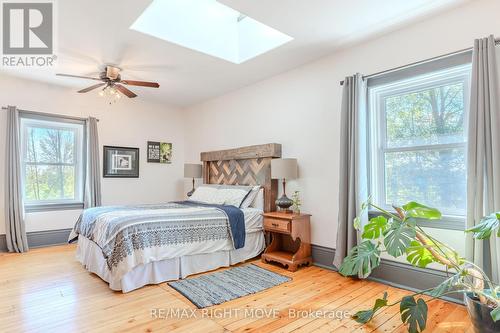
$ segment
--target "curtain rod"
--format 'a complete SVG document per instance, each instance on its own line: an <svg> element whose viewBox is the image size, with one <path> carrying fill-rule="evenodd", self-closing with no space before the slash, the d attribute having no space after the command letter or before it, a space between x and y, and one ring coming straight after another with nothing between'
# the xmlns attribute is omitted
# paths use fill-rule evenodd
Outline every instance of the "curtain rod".
<svg viewBox="0 0 500 333"><path fill-rule="evenodd" d="M64 115L49 113L40 112L27 110L19 109L17 109L18 111L29 114L44 116L55 117L57 117L72 120L82 121L86 121L87 119L88 118L79 117ZM2 107L2 110L6 110L9 108L5 107ZM98 121L99 123L99 119L95 119Z"/></svg>
<svg viewBox="0 0 500 333"><path fill-rule="evenodd" d="M437 56L423 60L400 66L386 70L378 72L369 75L365 75L361 78L366 79L376 77L384 74L403 69L410 68L414 66L451 56L472 51L474 47L471 47ZM499 45L500 43L500 39L495 39L495 45ZM344 80L342 80L341 82L340 80L340 85L344 85Z"/></svg>

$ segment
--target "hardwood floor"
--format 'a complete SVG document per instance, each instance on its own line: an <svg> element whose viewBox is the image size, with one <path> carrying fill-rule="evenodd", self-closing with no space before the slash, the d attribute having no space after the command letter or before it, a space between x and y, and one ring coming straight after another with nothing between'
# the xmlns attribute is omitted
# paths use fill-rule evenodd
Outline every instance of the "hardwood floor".
<svg viewBox="0 0 500 333"><path fill-rule="evenodd" d="M210 308L211 312L196 311L196 318L181 318L197 308L186 299L166 284L148 286L126 294L111 291L101 279L87 272L74 258L75 248L73 244L32 250L24 254L0 254L0 332L187 332L191 333L234 332L406 332L405 327L401 324L397 307L393 307L377 314L370 325L361 326L350 318L340 319L318 318L299 311L319 310L327 317L335 311L354 311L371 306L374 296L379 296L387 289L391 299L405 295L405 291L369 281L359 281L345 278L336 273L312 266L293 273L256 261L257 265L294 278L291 282ZM428 332L472 332L465 307L438 300L429 303ZM171 309L179 310L175 319L165 313ZM273 312L265 314L264 309Z"/></svg>

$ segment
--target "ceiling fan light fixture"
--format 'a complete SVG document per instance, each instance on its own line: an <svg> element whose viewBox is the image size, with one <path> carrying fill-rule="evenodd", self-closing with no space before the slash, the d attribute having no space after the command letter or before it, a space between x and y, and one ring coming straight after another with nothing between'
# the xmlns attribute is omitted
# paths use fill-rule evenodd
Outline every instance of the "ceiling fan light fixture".
<svg viewBox="0 0 500 333"><path fill-rule="evenodd" d="M119 100L122 97L120 93L114 86L114 85L109 84L98 93L101 97L105 98L108 102L108 104L112 104Z"/></svg>

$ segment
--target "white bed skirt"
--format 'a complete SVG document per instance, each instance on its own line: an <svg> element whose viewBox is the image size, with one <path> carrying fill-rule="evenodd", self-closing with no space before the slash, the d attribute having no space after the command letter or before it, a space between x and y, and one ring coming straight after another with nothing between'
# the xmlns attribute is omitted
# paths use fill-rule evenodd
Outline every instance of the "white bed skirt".
<svg viewBox="0 0 500 333"><path fill-rule="evenodd" d="M258 256L265 249L265 243L264 234L261 230L257 232L251 232L246 234L245 246L241 249L203 254L190 255L157 261L142 265L137 266L131 271L127 273L120 279L114 278L110 271L99 247L93 242L81 235L78 236L77 258L84 266L87 270L97 275L109 284L110 289L124 292L128 292L149 284L155 284L184 278L190 275L213 270L222 267L226 267Z"/></svg>

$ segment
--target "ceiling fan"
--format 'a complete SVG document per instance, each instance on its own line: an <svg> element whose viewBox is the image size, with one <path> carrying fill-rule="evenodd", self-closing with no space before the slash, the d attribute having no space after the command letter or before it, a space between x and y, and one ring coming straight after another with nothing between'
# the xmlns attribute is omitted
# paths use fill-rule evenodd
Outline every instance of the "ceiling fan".
<svg viewBox="0 0 500 333"><path fill-rule="evenodd" d="M133 92L124 86L125 85L146 87L159 88L159 84L155 82L151 82L128 80L122 80L120 73L121 69L115 66L107 65L104 70L100 73L99 78L75 75L66 74L62 74L58 73L57 76L80 78L98 81L102 81L102 82L83 89L78 91L78 93L86 93L95 89L102 87L102 91L110 90L114 90L121 93L131 99L138 96Z"/></svg>

